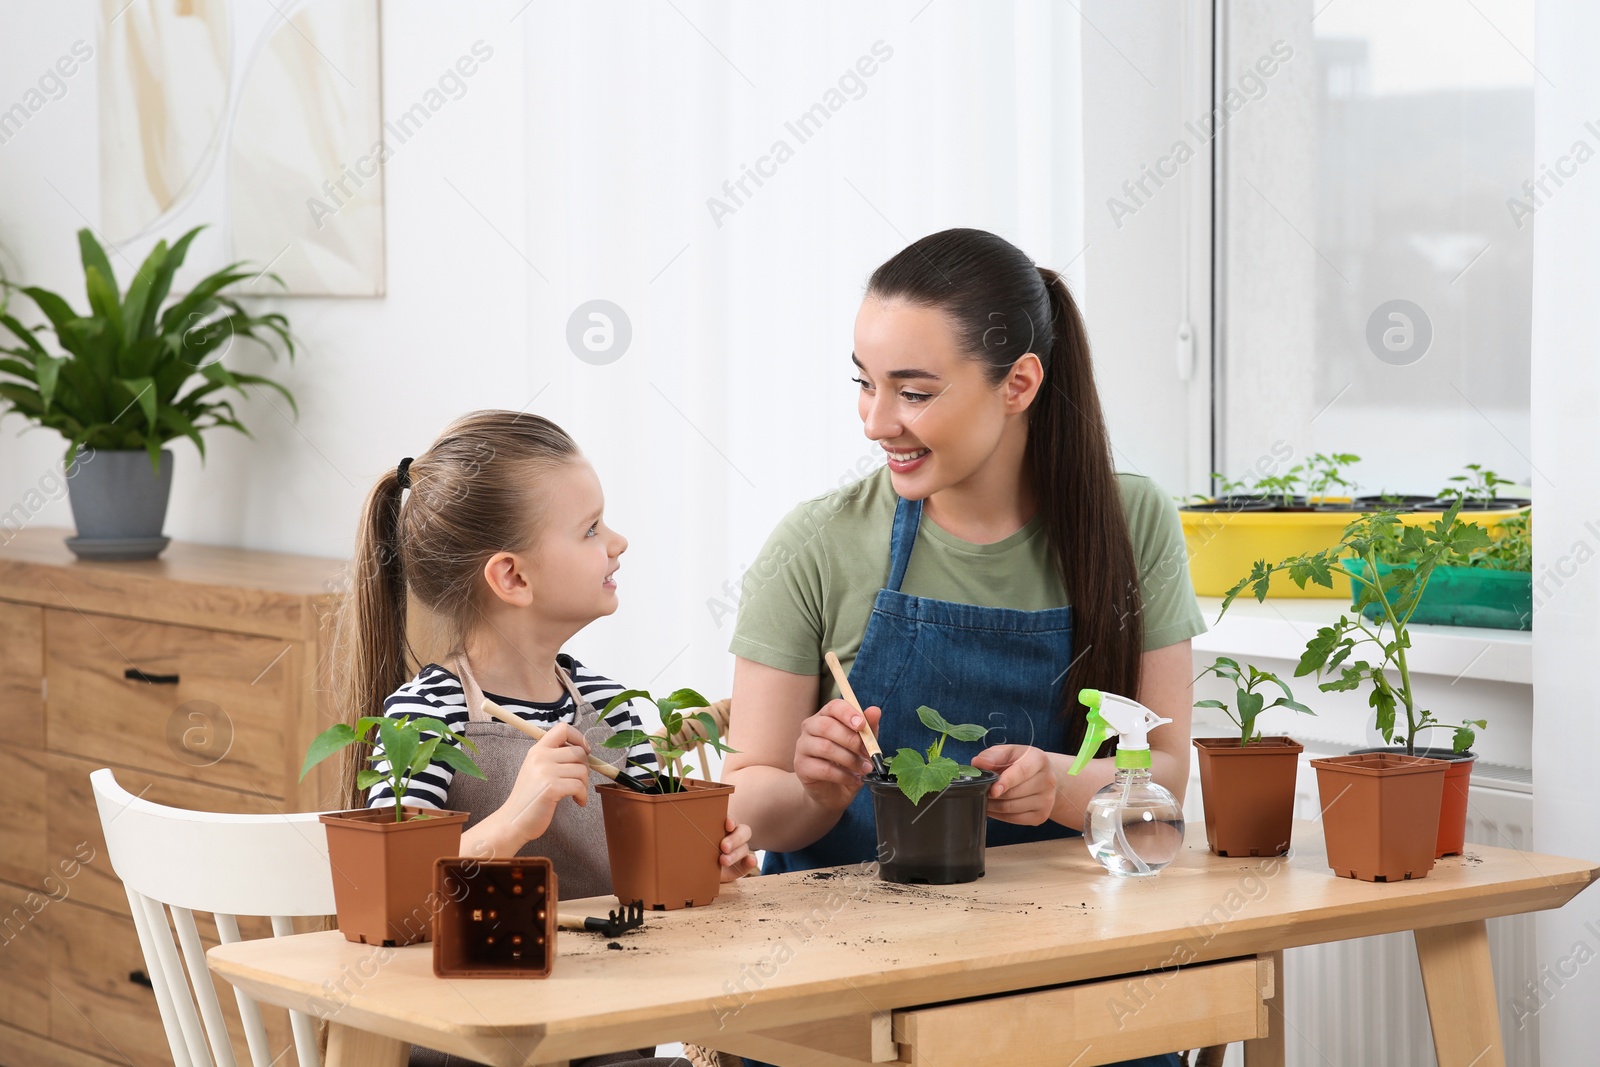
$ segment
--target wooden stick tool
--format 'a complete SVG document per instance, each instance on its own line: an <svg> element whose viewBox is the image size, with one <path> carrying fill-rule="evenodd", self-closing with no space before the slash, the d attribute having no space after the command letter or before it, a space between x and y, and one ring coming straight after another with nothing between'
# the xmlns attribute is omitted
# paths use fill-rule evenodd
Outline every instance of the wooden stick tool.
<svg viewBox="0 0 1600 1067"><path fill-rule="evenodd" d="M862 716L863 722L858 731L871 760L875 773L884 778L889 777L881 748L866 719L865 713L852 688L837 656L833 651L829 650L825 654L825 660L837 684L844 699Z"/></svg>
<svg viewBox="0 0 1600 1067"><path fill-rule="evenodd" d="M585 760L589 767L620 786L642 793L651 793L650 789L631 775L591 754ZM545 737L546 731L528 722L485 697L482 702L483 710L499 720L512 726L537 741Z"/></svg>

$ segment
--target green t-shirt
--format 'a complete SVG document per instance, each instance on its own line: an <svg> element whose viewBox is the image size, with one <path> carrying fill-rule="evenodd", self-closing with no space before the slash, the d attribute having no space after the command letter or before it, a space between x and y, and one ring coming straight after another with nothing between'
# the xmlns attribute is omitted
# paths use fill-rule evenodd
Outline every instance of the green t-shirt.
<svg viewBox="0 0 1600 1067"><path fill-rule="evenodd" d="M744 576L731 651L738 656L799 675L822 674L821 696L828 700L837 694L823 662L824 651L834 649L847 671L861 645L876 595L888 580L891 530L897 499L886 467L854 484L798 505L783 519ZM1017 532L993 544L972 544L949 534L924 515L901 591L910 595L981 606L1037 611L1067 605L1067 597L1052 562L1042 516L1037 515ZM1206 629L1188 574L1186 549L1176 508L1154 482L1141 475L1117 474L1138 570L1146 652L1194 637Z"/></svg>

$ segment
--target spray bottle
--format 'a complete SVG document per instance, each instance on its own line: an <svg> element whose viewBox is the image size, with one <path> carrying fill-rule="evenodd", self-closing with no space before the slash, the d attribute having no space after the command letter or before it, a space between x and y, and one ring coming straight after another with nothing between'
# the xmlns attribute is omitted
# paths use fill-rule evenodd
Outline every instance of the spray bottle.
<svg viewBox="0 0 1600 1067"><path fill-rule="evenodd" d="M1082 747L1068 773L1078 774L1109 736L1119 736L1115 780L1091 797L1085 812L1084 835L1091 855L1110 873L1121 876L1155 875L1175 858L1183 843L1184 823L1181 807L1172 793L1152 780L1148 733L1152 728L1172 722L1129 698L1084 688L1078 699L1089 708L1088 727Z"/></svg>

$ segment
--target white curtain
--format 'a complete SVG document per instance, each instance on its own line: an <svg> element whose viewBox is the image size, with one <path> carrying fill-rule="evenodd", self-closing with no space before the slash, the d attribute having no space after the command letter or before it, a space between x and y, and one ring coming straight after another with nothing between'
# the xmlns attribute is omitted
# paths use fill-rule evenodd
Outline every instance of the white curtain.
<svg viewBox="0 0 1600 1067"><path fill-rule="evenodd" d="M1070 5L934 1L765 5L652 1L611 5L535 5L526 12L528 197L531 391L543 389L532 407L573 431L600 471L612 524L633 539L621 572L622 610L580 637L576 650L631 684L728 691L737 582L776 522L791 506L881 466L881 451L861 433L850 364L853 319L872 268L918 237L956 225L993 229L1044 264L1068 269L1083 251L1079 18ZM631 323L631 345L615 363L594 366L569 352L565 334L572 309L595 298L621 306Z"/></svg>

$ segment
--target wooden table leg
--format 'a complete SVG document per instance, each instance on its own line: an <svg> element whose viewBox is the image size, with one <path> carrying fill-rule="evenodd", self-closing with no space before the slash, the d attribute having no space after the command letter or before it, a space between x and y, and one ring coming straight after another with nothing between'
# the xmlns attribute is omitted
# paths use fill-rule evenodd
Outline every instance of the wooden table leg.
<svg viewBox="0 0 1600 1067"><path fill-rule="evenodd" d="M1244 1042L1244 1055L1246 1067L1282 1067L1286 1064L1285 1033L1287 1027L1283 1015L1284 1000L1283 995L1284 976L1283 953L1280 951L1264 955L1272 960L1273 988L1271 996L1266 1000L1265 1007L1268 1036L1254 1040Z"/></svg>
<svg viewBox="0 0 1600 1067"><path fill-rule="evenodd" d="M1505 1062L1486 923L1482 920L1414 931L1422 977L1439 1067L1504 1067Z"/></svg>
<svg viewBox="0 0 1600 1067"><path fill-rule="evenodd" d="M405 1041L335 1023L329 1025L329 1040L325 1067L407 1067L411 1045Z"/></svg>

